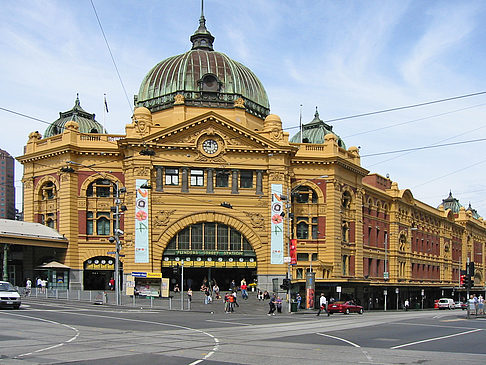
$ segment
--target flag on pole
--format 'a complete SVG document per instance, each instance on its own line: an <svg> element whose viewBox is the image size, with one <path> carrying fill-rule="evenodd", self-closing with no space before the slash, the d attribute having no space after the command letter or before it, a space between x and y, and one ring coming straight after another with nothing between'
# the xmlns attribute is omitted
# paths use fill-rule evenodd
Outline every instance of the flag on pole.
<svg viewBox="0 0 486 365"><path fill-rule="evenodd" d="M106 94L104 94L104 101L105 109L107 113L109 112L106 98Z"/></svg>

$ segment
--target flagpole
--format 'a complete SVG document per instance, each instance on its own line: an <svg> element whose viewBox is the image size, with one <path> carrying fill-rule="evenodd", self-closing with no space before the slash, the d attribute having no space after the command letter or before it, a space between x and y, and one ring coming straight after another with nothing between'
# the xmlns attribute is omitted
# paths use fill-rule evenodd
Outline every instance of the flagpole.
<svg viewBox="0 0 486 365"><path fill-rule="evenodd" d="M299 120L300 136L300 142L302 145L303 141L303 136L302 119L302 103L300 106L300 116Z"/></svg>

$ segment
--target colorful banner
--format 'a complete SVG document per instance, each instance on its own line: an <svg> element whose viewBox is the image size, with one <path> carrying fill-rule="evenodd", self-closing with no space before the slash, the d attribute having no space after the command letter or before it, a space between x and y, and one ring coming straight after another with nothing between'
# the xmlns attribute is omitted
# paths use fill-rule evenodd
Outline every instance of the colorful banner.
<svg viewBox="0 0 486 365"><path fill-rule="evenodd" d="M282 184L271 184L272 201L271 202L271 264L283 264L284 262L283 258L284 250L284 226L282 212L283 214L283 204L281 199L282 191Z"/></svg>
<svg viewBox="0 0 486 365"><path fill-rule="evenodd" d="M292 265L296 265L297 263L297 239L291 239L290 242L290 247L289 251L290 253L289 255L291 260L290 263Z"/></svg>
<svg viewBox="0 0 486 365"><path fill-rule="evenodd" d="M136 179L136 193L135 216L135 263L149 263L149 220L148 197L148 190L140 187L147 182L142 179Z"/></svg>

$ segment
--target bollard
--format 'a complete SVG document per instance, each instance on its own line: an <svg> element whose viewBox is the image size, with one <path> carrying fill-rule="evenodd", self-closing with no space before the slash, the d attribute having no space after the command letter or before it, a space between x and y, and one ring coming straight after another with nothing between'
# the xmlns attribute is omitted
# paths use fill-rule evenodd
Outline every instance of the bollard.
<svg viewBox="0 0 486 365"><path fill-rule="evenodd" d="M133 295L132 298L132 305L134 308L136 304L135 301L135 295Z"/></svg>
<svg viewBox="0 0 486 365"><path fill-rule="evenodd" d="M169 297L169 310L172 310L172 297Z"/></svg>

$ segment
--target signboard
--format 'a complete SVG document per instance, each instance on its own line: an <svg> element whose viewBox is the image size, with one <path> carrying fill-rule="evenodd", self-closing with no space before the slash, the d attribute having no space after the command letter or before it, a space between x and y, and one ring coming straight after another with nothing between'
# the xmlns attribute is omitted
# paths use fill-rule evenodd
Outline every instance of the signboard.
<svg viewBox="0 0 486 365"><path fill-rule="evenodd" d="M126 295L134 295L135 282L135 278L131 275L128 275L126 279Z"/></svg>
<svg viewBox="0 0 486 365"><path fill-rule="evenodd" d="M288 256L284 257L284 263L290 263L291 261L291 257L286 257Z"/></svg>
<svg viewBox="0 0 486 365"><path fill-rule="evenodd" d="M162 278L161 285L161 296L164 297L169 297L169 278Z"/></svg>
<svg viewBox="0 0 486 365"><path fill-rule="evenodd" d="M162 278L162 274L160 273L142 272L133 272L132 271L131 276L135 277L144 278Z"/></svg>
<svg viewBox="0 0 486 365"><path fill-rule="evenodd" d="M383 276L384 274L384 279L389 279L389 272L384 272L384 273Z"/></svg>
<svg viewBox="0 0 486 365"><path fill-rule="evenodd" d="M399 294L399 288L396 288L395 293L398 294Z"/></svg>
<svg viewBox="0 0 486 365"><path fill-rule="evenodd" d="M383 289L385 290L383 292L386 297L387 294L387 289Z"/></svg>
<svg viewBox="0 0 486 365"><path fill-rule="evenodd" d="M282 189L282 184L271 184L271 191L272 195L270 216L271 220L271 264L283 264L284 242L284 231L283 218L281 214L283 213L283 204L281 199Z"/></svg>
<svg viewBox="0 0 486 365"><path fill-rule="evenodd" d="M136 179L136 190L135 213L135 263L149 263L149 218L148 195L148 189L141 188L142 184L146 184L146 180L142 179Z"/></svg>
<svg viewBox="0 0 486 365"><path fill-rule="evenodd" d="M336 288L336 292L339 293L341 293L342 289L341 286L337 286Z"/></svg>

